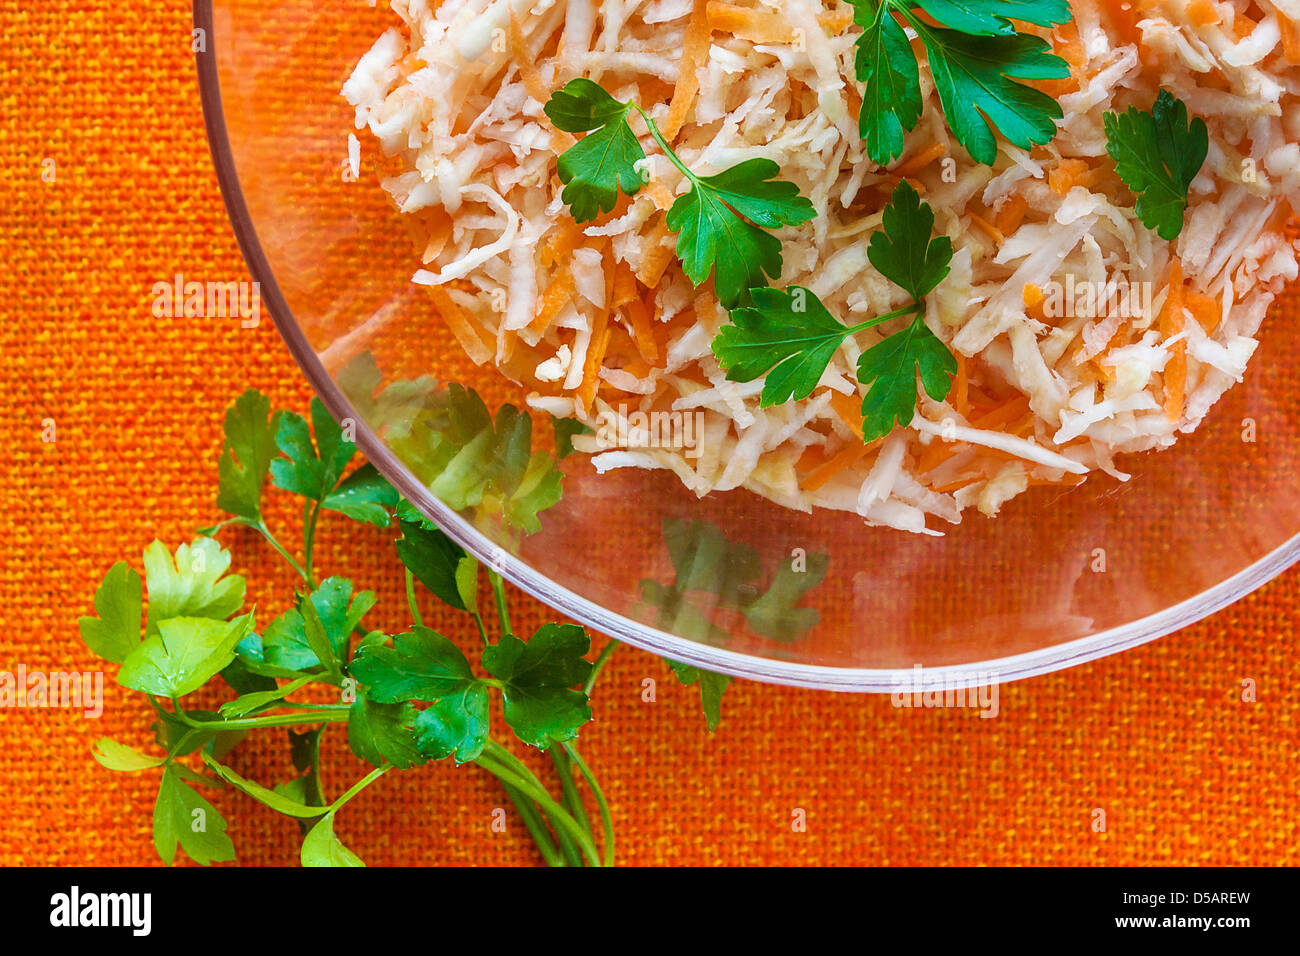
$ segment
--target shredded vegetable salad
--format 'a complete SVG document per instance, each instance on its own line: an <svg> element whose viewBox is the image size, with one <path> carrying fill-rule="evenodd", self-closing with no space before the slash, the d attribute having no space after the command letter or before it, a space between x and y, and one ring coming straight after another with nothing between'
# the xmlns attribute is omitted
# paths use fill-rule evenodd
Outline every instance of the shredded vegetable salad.
<svg viewBox="0 0 1300 956"><path fill-rule="evenodd" d="M1076 485L1096 472L1127 481L1119 455L1164 448L1197 427L1224 392L1243 378L1269 304L1297 274L1297 248L1284 231L1300 192L1300 0L1085 0L1008 4L1007 20L942 0L919 4L793 0L391 0L398 22L363 56L341 92L386 154L400 157L405 171L382 183L400 210L418 219L425 242L411 275L475 364L492 364L529 390L529 406L591 427L572 441L598 469L669 469L697 495L743 487L790 508L853 511L870 524L935 535L973 508L988 516L1034 485ZM784 342L755 318L767 302L780 314L804 294L815 304L825 344L806 384L771 401L771 369L724 367L714 341L734 342L745 327ZM907 212L952 244L941 279L917 298L876 266L891 207L914 193L924 204ZM970 51L997 50L1004 61L971 108ZM904 406L873 434L882 380ZM921 336L929 353L898 351ZM735 249L750 257L738 276Z"/></svg>

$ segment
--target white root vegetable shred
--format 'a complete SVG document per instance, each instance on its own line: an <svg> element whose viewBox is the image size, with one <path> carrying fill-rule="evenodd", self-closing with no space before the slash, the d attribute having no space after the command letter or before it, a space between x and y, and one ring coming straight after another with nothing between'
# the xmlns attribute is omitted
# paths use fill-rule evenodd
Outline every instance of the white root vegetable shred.
<svg viewBox="0 0 1300 956"><path fill-rule="evenodd" d="M379 37L341 89L356 119L406 171L383 182L398 208L438 224L413 258L413 282L443 288L496 345L452 327L475 363L505 362L530 392L529 407L598 424L600 414L699 416L692 447L608 448L587 435L575 441L600 471L630 467L667 470L698 495L741 487L793 508L855 511L867 523L927 535L970 508L992 516L1033 485L1079 482L1095 471L1126 481L1116 456L1163 448L1197 427L1229 387L1243 379L1268 307L1300 270L1281 212L1300 207L1300 71L1294 46L1298 0L1214 0L1214 24L1169 0L1131 0L1137 38L1110 20L1113 3L1074 0L1074 22L1041 34L1071 63L1071 77L1051 91L1065 111L1055 140L1028 152L1002 141L993 168L976 165L951 136L923 55L920 74L927 108L894 170L876 167L857 134L854 11L844 0L569 0L390 0L400 23ZM807 401L763 409L762 384L728 382L709 346L726 317L708 285L697 290L682 272L663 216L686 185L634 115L651 183L596 222L576 227L561 197L556 161L579 138L554 129L540 108L552 92L577 75L594 79L621 100L635 99L663 125L676 92L688 108L673 145L685 163L705 175L758 156L771 159L815 206L815 220L779 231L785 265L775 286L806 285L845 323L906 306L907 295L873 269L866 250L903 164L906 168L955 246L951 274L928 299L925 322L962 361L958 383L942 403L920 393L913 422L863 450L856 414L867 387L856 380L856 358L898 327L888 324L849 337ZM1150 107L1163 87L1209 124L1210 157L1191 188L1183 232L1171 243L1145 227L1106 150L1105 113ZM692 76L681 77L691 20L704 15L712 32ZM349 167L359 171L360 143L349 134ZM1185 279L1171 300L1170 275L1176 261ZM1164 314L1170 301L1184 303L1179 316Z"/></svg>

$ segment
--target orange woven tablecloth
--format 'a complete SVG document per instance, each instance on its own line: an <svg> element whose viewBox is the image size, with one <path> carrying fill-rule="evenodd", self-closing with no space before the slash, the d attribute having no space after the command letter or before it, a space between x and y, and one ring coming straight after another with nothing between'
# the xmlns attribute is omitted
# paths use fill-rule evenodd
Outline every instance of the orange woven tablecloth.
<svg viewBox="0 0 1300 956"><path fill-rule="evenodd" d="M584 754L601 776L614 807L622 862L643 864L802 863L1300 863L1296 814L1300 667L1292 643L1300 577L1292 573L1202 624L1115 658L1002 688L1000 717L981 721L972 710L894 710L888 700L739 684L727 691L723 728L706 735L694 691L677 686L662 662L629 648L616 655L593 702L598 721L583 731ZM7 531L0 561L0 670L95 668L75 627L105 569L157 537L174 547L212 516L222 410L246 386L265 389L280 406L304 409L310 392L269 321L247 331L235 320L155 320L150 289L177 273L221 281L247 278L211 171L189 46L189 4L151 0L125 5L89 0L0 0L0 172L4 185L0 346L7 395L0 505ZM103 717L93 721L65 710L0 710L0 863L131 864L155 862L150 833L155 774L114 774L93 763L88 749L102 735L143 747L150 717L141 695L116 688L110 671ZM505 803L494 782L479 770L441 764L381 780L340 817L339 832L369 863L535 863L522 827L491 832L492 809ZM243 864L284 864L297 860L298 828L239 795L226 791L213 799L227 816ZM384 535L326 535L320 564L380 590L376 626L395 625L381 610L403 608ZM293 583L258 541L229 537L260 612L282 611ZM241 770L261 780L286 779L291 770L281 738L269 736L238 758ZM327 784L336 791L358 767L337 730L326 740ZM519 625L530 631L550 613L519 595ZM1244 678L1257 681L1258 702L1239 700ZM657 702L640 699L644 677L658 680ZM806 833L790 827L797 807L807 812ZM1106 810L1106 832L1091 828L1095 808ZM58 441L41 441L52 418Z"/></svg>

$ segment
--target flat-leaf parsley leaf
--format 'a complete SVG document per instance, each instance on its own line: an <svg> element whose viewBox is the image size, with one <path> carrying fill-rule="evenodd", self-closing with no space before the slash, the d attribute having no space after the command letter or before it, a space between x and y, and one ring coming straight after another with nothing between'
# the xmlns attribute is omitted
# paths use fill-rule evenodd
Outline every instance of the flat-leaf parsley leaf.
<svg viewBox="0 0 1300 956"><path fill-rule="evenodd" d="M565 186L562 196L577 223L591 222L600 214L613 211L620 190L628 196L635 195L644 183L635 164L645 158L645 153L626 119L632 104L619 102L596 83L586 78L577 78L555 93L543 108L555 127L567 132L583 132L589 134L561 155L558 164L559 178Z"/></svg>
<svg viewBox="0 0 1300 956"><path fill-rule="evenodd" d="M997 156L996 131L1022 150L1052 140L1063 111L1051 96L1019 81L1068 78L1069 63L1053 54L1046 39L1017 32L1009 20L1020 19L1048 26L1070 20L1069 5L1061 0L999 0L981 4L968 0L925 0L919 5L944 27L919 19L911 3L903 0L853 0L856 23L863 27L856 64L858 79L866 85L858 124L872 159L882 165L892 162L903 150L903 133L914 128L923 110L915 57L895 13L912 29L926 48L931 73L951 131L976 162L992 166Z"/></svg>
<svg viewBox="0 0 1300 956"><path fill-rule="evenodd" d="M948 274L954 248L947 236L933 237L934 213L905 179L895 190L883 214L883 229L872 236L867 255L876 270L909 293L912 305L850 327L838 322L810 290L798 286L786 291L763 289L752 292L752 305L732 310L732 324L722 328L714 339L713 352L731 381L748 382L767 375L760 401L764 407L810 397L834 354L847 337L893 320L911 317L910 324L863 354L858 363L858 381L871 387L863 401L864 440L870 441L891 432L895 421L905 426L911 423L916 402L916 372L919 367L926 392L939 401L947 395L957 363L947 347L924 323L924 300Z"/></svg>
<svg viewBox="0 0 1300 956"><path fill-rule="evenodd" d="M586 222L613 209L620 189L630 197L644 184L636 164L646 157L626 118L636 109L659 148L689 182L690 188L676 199L665 217L668 228L678 234L677 253L686 274L697 287L713 276L718 299L729 308L744 300L751 288L764 286L781 273L782 261L780 241L766 230L805 223L815 216L814 208L792 183L775 180L780 167L769 159L751 159L709 176L698 175L680 159L649 114L639 104L619 102L592 80L577 78L552 95L544 110L556 127L567 132L594 131L559 157L558 172L566 187L561 196L577 223Z"/></svg>
<svg viewBox="0 0 1300 956"><path fill-rule="evenodd" d="M1190 119L1186 105L1165 90L1161 90L1150 113L1131 108L1125 113L1106 113L1104 119L1109 153L1115 162L1118 174L1138 197L1137 212L1144 224L1169 242L1175 240L1182 230L1190 185L1199 173L1208 155L1208 127L1201 118Z"/></svg>

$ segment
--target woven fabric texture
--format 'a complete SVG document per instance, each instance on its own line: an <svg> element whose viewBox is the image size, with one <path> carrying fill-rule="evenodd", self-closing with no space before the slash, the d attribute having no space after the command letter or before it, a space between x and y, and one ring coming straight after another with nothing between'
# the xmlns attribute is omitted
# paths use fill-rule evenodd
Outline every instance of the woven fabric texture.
<svg viewBox="0 0 1300 956"><path fill-rule="evenodd" d="M604 781L619 832L619 861L636 864L1271 864L1300 862L1296 772L1300 669L1292 646L1300 577L1290 573L1205 622L1123 655L1002 688L998 718L984 721L972 710L897 710L888 700L735 683L726 695L722 728L706 734L694 690L678 686L664 663L631 648L616 654L593 700L597 721L582 732L583 754ZM304 409L311 393L269 321L245 330L236 319L155 319L151 289L176 274L229 282L248 278L215 183L197 95L187 4L147 0L127 6L94 0L0 0L0 156L5 210L0 236L5 264L0 342L8 404L0 501L8 533L0 566L0 670L95 670L99 664L80 642L76 626L106 568L159 537L172 548L214 517L216 463L223 409L248 386L264 389L280 407ZM150 833L157 772L113 774L90 759L91 744L103 735L146 748L151 714L141 695L117 687L109 670L101 719L59 709L0 709L0 864L147 864L156 861ZM494 780L475 768L439 764L382 779L340 814L337 831L362 858L373 864L531 864L539 861L517 819L494 833L493 809L508 805ZM374 626L400 626L404 599L385 533L327 524L318 563L380 592ZM241 864L292 864L298 859L298 826L232 791L212 798L228 819ZM273 553L251 534L226 536L260 615L283 611L295 582ZM284 736L266 732L242 746L232 760L240 772L269 784L292 775ZM336 794L364 771L335 727L324 744L327 788ZM516 624L525 633L553 617L547 609L516 593ZM426 616L460 638L471 635L429 601ZM278 497L269 520L291 530L300 518ZM645 678L658 682L655 702L641 699ZM1241 701L1246 679L1256 682L1258 701ZM1105 810L1105 832L1093 829L1097 809ZM807 829L791 826L802 809Z"/></svg>

